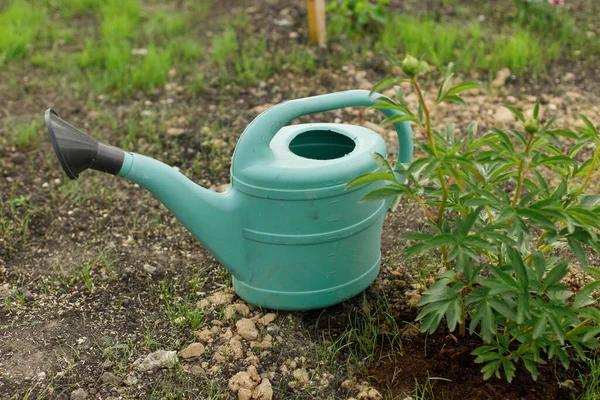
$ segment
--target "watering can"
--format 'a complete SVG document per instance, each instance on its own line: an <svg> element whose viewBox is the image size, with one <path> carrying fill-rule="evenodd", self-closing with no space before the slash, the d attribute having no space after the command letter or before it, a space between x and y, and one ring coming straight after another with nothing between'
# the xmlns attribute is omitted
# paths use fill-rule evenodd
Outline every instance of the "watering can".
<svg viewBox="0 0 600 400"><path fill-rule="evenodd" d="M377 98L386 97L366 90L352 90L283 102L268 109L253 120L241 136L233 154L230 187L225 193L216 193L197 185L175 169L157 160L98 142L62 120L52 108L44 115L54 150L67 176L72 180L89 168L120 176L136 183L151 192L202 244L232 275L235 292L248 303L264 308L280 310L306 310L326 307L343 301L360 293L374 281L380 269L380 246L382 225L390 200L358 203L365 194L383 185L377 182L345 190L346 183L356 176L379 170L370 154L374 152L386 154L385 142L377 133L363 127L344 124L322 123L287 125L291 121L304 115L355 106L373 106ZM413 159L412 129L406 121L394 124L399 140L399 162L408 163ZM394 110L382 110L388 116L399 114Z"/></svg>

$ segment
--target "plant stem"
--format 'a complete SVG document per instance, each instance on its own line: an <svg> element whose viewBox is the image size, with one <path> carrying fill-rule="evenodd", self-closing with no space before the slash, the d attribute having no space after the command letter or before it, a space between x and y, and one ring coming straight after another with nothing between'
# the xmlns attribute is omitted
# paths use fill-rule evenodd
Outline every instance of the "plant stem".
<svg viewBox="0 0 600 400"><path fill-rule="evenodd" d="M431 125L430 112L425 102L419 83L414 79L411 82L416 92L420 102L423 108L423 111L425 116L426 124L425 128L427 137L433 153L434 157L437 157L437 152L434 139L432 133L431 129Z"/></svg>
<svg viewBox="0 0 600 400"><path fill-rule="evenodd" d="M418 195L413 196L413 197L421 207L424 211L428 217L432 222L437 223L437 219L436 218L428 209L422 200Z"/></svg>
<svg viewBox="0 0 600 400"><path fill-rule="evenodd" d="M427 137L434 157L437 157L437 150L431 126L431 122L430 111L426 104L419 84L416 79L412 79L411 82L415 91L416 91L419 101L422 107L425 118L425 132ZM442 200L438 212L437 220L434 220L441 229L443 222L443 216L448 196L448 185L444 178L441 168L438 166L436 170L442 193ZM448 268L448 263L447 259L448 255L446 246L442 246L441 250L442 252L444 265Z"/></svg>
<svg viewBox="0 0 600 400"><path fill-rule="evenodd" d="M519 198L523 183L524 179L524 171L523 171L525 163L524 159L519 161L517 188L516 188L512 203L512 208L516 207ZM525 155L528 155L532 141L534 136L530 134L525 150Z"/></svg>
<svg viewBox="0 0 600 400"><path fill-rule="evenodd" d="M591 322L592 322L592 318L588 318L584 320L576 326L570 331L566 333L564 338L565 340L567 339L580 329L582 328Z"/></svg>

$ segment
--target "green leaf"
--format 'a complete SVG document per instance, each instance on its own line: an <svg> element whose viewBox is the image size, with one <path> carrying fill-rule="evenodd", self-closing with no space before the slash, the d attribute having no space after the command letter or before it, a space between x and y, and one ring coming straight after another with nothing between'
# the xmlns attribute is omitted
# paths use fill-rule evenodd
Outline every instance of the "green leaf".
<svg viewBox="0 0 600 400"><path fill-rule="evenodd" d="M535 323L533 332L532 337L534 340L539 338L543 336L546 330L547 324L547 318L545 314L542 314L542 315Z"/></svg>
<svg viewBox="0 0 600 400"><path fill-rule="evenodd" d="M370 95L371 95L375 92L377 92L384 88L397 84L397 83L406 82L407 80L403 78L393 77L387 77L378 82L371 90Z"/></svg>
<svg viewBox="0 0 600 400"><path fill-rule="evenodd" d="M386 119L382 121L381 125L388 125L406 121L412 121L410 122L420 123L414 116L407 114L405 115L395 115Z"/></svg>
<svg viewBox="0 0 600 400"><path fill-rule="evenodd" d="M530 373L534 381L537 381L539 374L538 370L535 364L532 362L526 359L523 359L523 362L526 368Z"/></svg>
<svg viewBox="0 0 600 400"><path fill-rule="evenodd" d="M502 363L505 375L508 382L511 383L515 375L516 366L515 365L512 361L506 358L503 358Z"/></svg>
<svg viewBox="0 0 600 400"><path fill-rule="evenodd" d="M600 326L596 326L591 329L583 336L581 341L585 343L595 338L597 342L600 332Z"/></svg>
<svg viewBox="0 0 600 400"><path fill-rule="evenodd" d="M516 108L513 106L505 104L503 104L503 106L513 113L518 120L522 122L525 122L525 118L521 112Z"/></svg>
<svg viewBox="0 0 600 400"><path fill-rule="evenodd" d="M593 281L582 288L577 294L571 306L574 309L582 308L596 303L590 296L596 289L600 287L600 281Z"/></svg>
<svg viewBox="0 0 600 400"><path fill-rule="evenodd" d="M512 307L511 307L504 301L496 299L489 299L488 301L492 308L498 312L502 316L510 320L516 320L516 313Z"/></svg>
<svg viewBox="0 0 600 400"><path fill-rule="evenodd" d="M570 248L580 264L581 267L586 267L587 265L587 257L584 250L579 241L576 240L570 236L568 236L567 239Z"/></svg>
<svg viewBox="0 0 600 400"><path fill-rule="evenodd" d="M554 332L562 345L564 345L564 332L562 328L554 315L548 312L547 317Z"/></svg>
<svg viewBox="0 0 600 400"><path fill-rule="evenodd" d="M544 281L543 285L542 290L546 291L549 287L557 283L567 274L568 270L568 264L565 262L561 262L556 265L547 275Z"/></svg>
<svg viewBox="0 0 600 400"><path fill-rule="evenodd" d="M524 217L528 218L532 222L536 224L541 228L551 231L556 231L556 225L542 213L534 209L530 208L517 208L517 214Z"/></svg>
<svg viewBox="0 0 600 400"><path fill-rule="evenodd" d="M592 138L598 138L598 132L594 124L584 115L580 113L579 116L586 126Z"/></svg>
<svg viewBox="0 0 600 400"><path fill-rule="evenodd" d="M499 369L501 364L501 360L496 360L489 363L482 367L481 371L483 374L483 378L484 380L488 380L490 378L494 375L498 376L499 374Z"/></svg>
<svg viewBox="0 0 600 400"><path fill-rule="evenodd" d="M538 119L540 104L540 99L538 99L534 107L533 113L533 117L536 119Z"/></svg>
<svg viewBox="0 0 600 400"><path fill-rule="evenodd" d="M393 173L387 172L373 172L365 174L356 177L346 184L346 189L378 181L384 181L397 182Z"/></svg>
<svg viewBox="0 0 600 400"><path fill-rule="evenodd" d="M480 87L479 83L473 82L463 82L448 90L448 91L446 95L448 96L455 95L462 92Z"/></svg>
<svg viewBox="0 0 600 400"><path fill-rule="evenodd" d="M520 254L517 250L513 248L509 248L508 253L511 264L514 269L517 276L519 280L521 289L525 292L528 290L529 284L528 275L523 262L522 258Z"/></svg>
<svg viewBox="0 0 600 400"><path fill-rule="evenodd" d="M443 95L444 94L449 83L454 74L452 73L451 73L446 76L438 91L436 102L436 104L438 104L442 101Z"/></svg>
<svg viewBox="0 0 600 400"><path fill-rule="evenodd" d="M361 204L363 202L383 200L388 198L397 196L403 192L396 187L389 186L383 188L377 189L366 194L360 200Z"/></svg>
<svg viewBox="0 0 600 400"><path fill-rule="evenodd" d="M371 156L377 165L382 171L386 172L393 173L392 167L390 165L387 159L382 155L378 153L374 152L370 154L372 155Z"/></svg>
<svg viewBox="0 0 600 400"><path fill-rule="evenodd" d="M446 95L443 100L445 101L457 103L464 105L466 105L466 102L460 97L456 95Z"/></svg>

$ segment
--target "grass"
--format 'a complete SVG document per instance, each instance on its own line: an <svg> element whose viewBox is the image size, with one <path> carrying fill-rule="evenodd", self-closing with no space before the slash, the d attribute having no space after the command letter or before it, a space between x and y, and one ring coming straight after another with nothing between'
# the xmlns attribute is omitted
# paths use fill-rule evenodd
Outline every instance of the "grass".
<svg viewBox="0 0 600 400"><path fill-rule="evenodd" d="M582 389L582 393L578 400L597 400L600 396L600 354L597 353L592 355L586 360L587 366L589 369L589 373L585 374L579 374L579 379Z"/></svg>
<svg viewBox="0 0 600 400"><path fill-rule="evenodd" d="M6 62L24 58L30 50L34 41L38 35L40 27L44 22L44 15L42 11L27 1L12 1L0 14L0 66Z"/></svg>
<svg viewBox="0 0 600 400"><path fill-rule="evenodd" d="M333 40L344 43L338 63L343 63L354 54L360 54L364 61L367 49L388 50L401 53L408 53L425 59L440 69L450 62L454 62L458 71L465 72L480 71L493 73L508 66L512 72L520 75L529 74L536 76L545 73L552 64L567 58L581 58L597 54L600 47L600 38L594 36L587 38L583 24L570 15L554 10L548 14L539 17L535 12L510 14L510 11L499 13L494 9L483 23L475 17L478 13L441 18L433 14L416 15L396 13L391 13L380 30L372 33L361 40L353 39L352 32L341 18L332 18L328 26L328 31Z"/></svg>

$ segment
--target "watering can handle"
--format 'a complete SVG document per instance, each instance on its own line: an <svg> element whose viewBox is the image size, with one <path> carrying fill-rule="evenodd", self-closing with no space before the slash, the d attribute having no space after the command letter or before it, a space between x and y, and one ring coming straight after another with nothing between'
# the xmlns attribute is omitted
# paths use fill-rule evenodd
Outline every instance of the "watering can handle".
<svg viewBox="0 0 600 400"><path fill-rule="evenodd" d="M351 90L340 92L287 101L270 108L256 117L246 129L241 137L235 150L239 163L236 167L242 167L246 163L260 162L271 154L269 144L276 133L294 119L305 115L356 106L373 106L378 98L388 98L379 93L372 93L367 90ZM398 162L407 163L412 162L413 154L412 131L409 123L405 121L393 124L398 136L399 144ZM396 115L402 115L402 113L396 110L385 109L380 111L388 117ZM252 157L243 156L245 154L252 155ZM236 168L235 161L232 168Z"/></svg>

